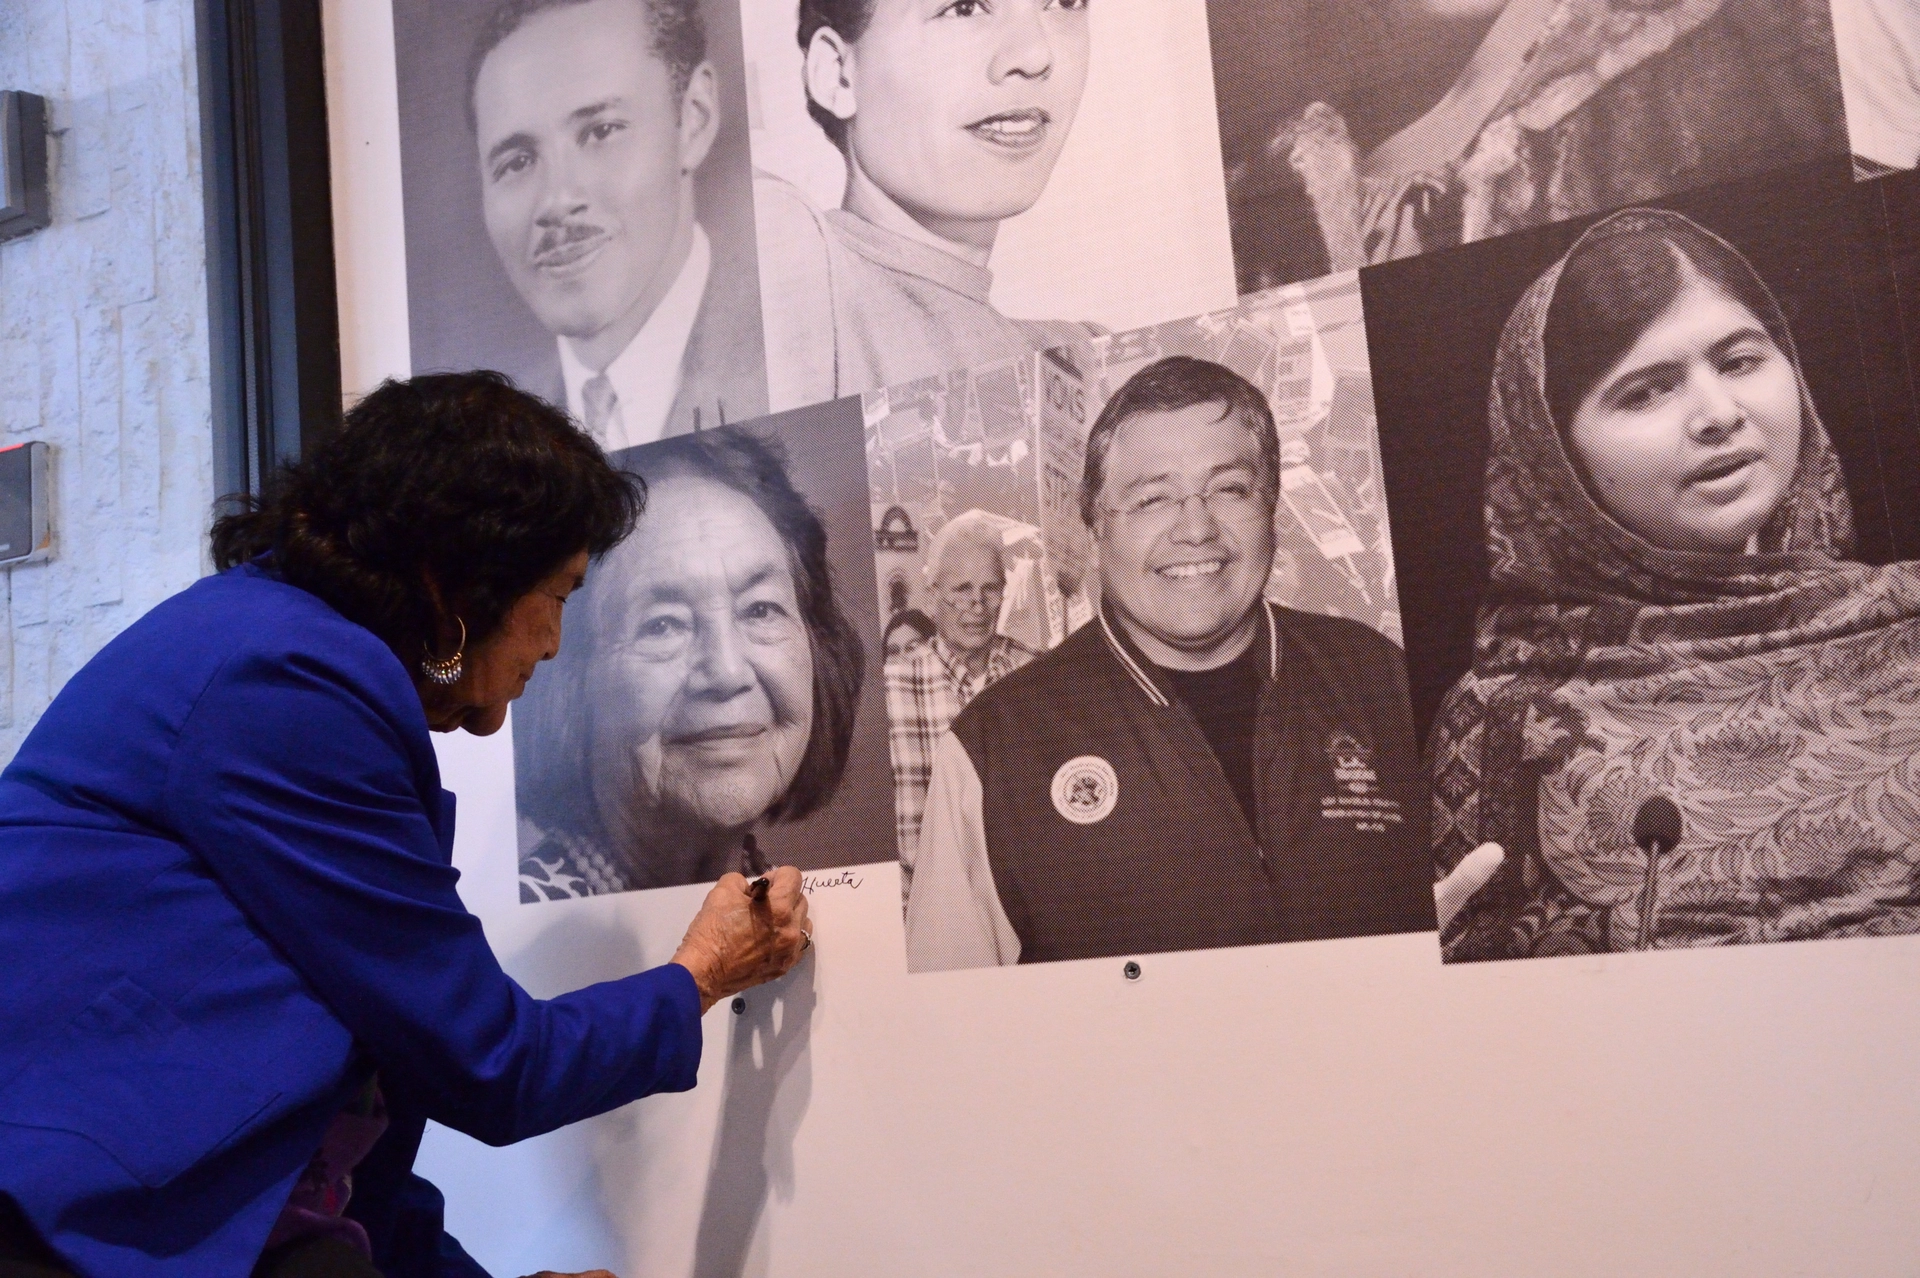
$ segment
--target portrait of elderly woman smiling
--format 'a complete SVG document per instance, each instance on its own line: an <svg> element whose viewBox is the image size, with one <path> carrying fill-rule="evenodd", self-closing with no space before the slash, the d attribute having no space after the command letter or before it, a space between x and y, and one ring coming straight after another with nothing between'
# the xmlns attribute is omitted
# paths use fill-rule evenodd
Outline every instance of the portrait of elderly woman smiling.
<svg viewBox="0 0 1920 1278"><path fill-rule="evenodd" d="M597 566L584 592L578 647L563 647L553 675L528 688L526 721L515 737L522 835L521 899L531 901L711 881L737 863L744 836L760 826L805 818L831 800L845 771L865 662L862 642L834 594L822 521L793 483L782 445L744 429L731 428L678 438L627 454L627 466L646 480L649 506L634 535Z"/></svg>
<svg viewBox="0 0 1920 1278"><path fill-rule="evenodd" d="M1079 109L1089 62L1088 0L801 0L797 36L804 55L803 86L809 112L843 156L847 177L839 209L820 211L794 185L764 174L755 181L770 400L776 411L1018 355L1087 336L1082 324L1010 319L991 304L989 260L1002 222L1033 207L1047 187Z"/></svg>

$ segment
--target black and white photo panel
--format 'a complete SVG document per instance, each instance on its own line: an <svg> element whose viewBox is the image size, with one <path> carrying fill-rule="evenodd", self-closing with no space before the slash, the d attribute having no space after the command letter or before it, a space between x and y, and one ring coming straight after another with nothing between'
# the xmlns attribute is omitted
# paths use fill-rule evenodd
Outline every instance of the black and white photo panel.
<svg viewBox="0 0 1920 1278"><path fill-rule="evenodd" d="M1358 286L1351 274L1248 299L1232 310L1097 338L962 373L920 380L868 397L867 451L886 657L884 667L911 971L921 972L1425 930L1434 925L1424 828L1426 801L1406 700L1399 614Z"/></svg>
<svg viewBox="0 0 1920 1278"><path fill-rule="evenodd" d="M648 503L634 534L594 565L571 606L560 653L537 670L515 709L513 727L521 900L529 902L710 881L731 870L789 863L807 871L895 859L894 820L867 506L860 401L851 400L680 436L616 453L616 463L647 481Z"/></svg>
<svg viewBox="0 0 1920 1278"><path fill-rule="evenodd" d="M731 0L394 0L412 367L417 371L488 366L506 372L523 388L564 406L610 450L763 415L767 406L738 4Z"/></svg>
<svg viewBox="0 0 1920 1278"><path fill-rule="evenodd" d="M1590 214L1849 150L1828 0L1207 0L1239 286L1243 293Z"/></svg>
<svg viewBox="0 0 1920 1278"><path fill-rule="evenodd" d="M1399 562L1412 699L1430 773L1434 878L1470 873L1464 905L1441 932L1445 958L1458 961L1920 932L1920 442L1897 256L1890 253L1879 184L1857 185L1841 159L1362 272L1386 479Z"/></svg>
<svg viewBox="0 0 1920 1278"><path fill-rule="evenodd" d="M1911 0L1832 0L1833 22L1852 150L1858 176L1869 178L1913 168L1920 163L1920 7Z"/></svg>
<svg viewBox="0 0 1920 1278"><path fill-rule="evenodd" d="M1236 295L1213 95L1206 15L1202 5L1071 0L771 0L743 5L771 404L781 409L981 366L1102 331L1118 331L1232 305Z"/></svg>

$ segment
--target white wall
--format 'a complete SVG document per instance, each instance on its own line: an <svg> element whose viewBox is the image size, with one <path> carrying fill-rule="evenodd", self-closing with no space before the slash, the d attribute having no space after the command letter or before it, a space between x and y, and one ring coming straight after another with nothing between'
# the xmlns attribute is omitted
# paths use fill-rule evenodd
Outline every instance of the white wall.
<svg viewBox="0 0 1920 1278"><path fill-rule="evenodd" d="M29 90L48 99L53 226L0 246L0 445L42 439L55 448L54 558L13 569L0 589L0 763L8 759L65 680L125 625L202 574L212 484L207 308L198 97L191 0L0 0L0 88Z"/></svg>

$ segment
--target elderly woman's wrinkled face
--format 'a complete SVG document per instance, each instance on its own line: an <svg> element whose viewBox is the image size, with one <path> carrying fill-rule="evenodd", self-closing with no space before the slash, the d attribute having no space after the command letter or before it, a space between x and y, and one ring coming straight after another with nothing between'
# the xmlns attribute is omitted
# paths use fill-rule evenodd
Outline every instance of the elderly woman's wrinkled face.
<svg viewBox="0 0 1920 1278"><path fill-rule="evenodd" d="M871 181L911 215L940 231L949 223L995 222L1025 211L1039 200L1071 129L1084 88L1089 52L1087 0L877 0L872 20L854 46L846 71L854 106L848 137L854 161Z"/></svg>
<svg viewBox="0 0 1920 1278"><path fill-rule="evenodd" d="M453 685L438 685L422 677L416 683L431 730L445 732L460 728L479 736L491 735L504 725L508 703L521 695L538 664L555 656L561 641L562 611L568 598L582 586L588 566L588 551L577 551L512 604L496 630L488 637L465 648L462 675Z"/></svg>
<svg viewBox="0 0 1920 1278"><path fill-rule="evenodd" d="M640 801L717 828L740 829L758 820L788 789L807 747L813 720L813 665L809 632L801 614L787 548L768 518L749 497L704 477L670 475L652 482L640 528L598 569L611 579L594 620L600 657L592 692L596 767L637 788Z"/></svg>
<svg viewBox="0 0 1920 1278"><path fill-rule="evenodd" d="M1794 366L1749 308L1690 270L1690 283L1580 403L1566 432L1597 501L1624 526L1658 546L1673 550L1740 552L1781 505L1795 476L1801 443L1802 413L1799 380Z"/></svg>

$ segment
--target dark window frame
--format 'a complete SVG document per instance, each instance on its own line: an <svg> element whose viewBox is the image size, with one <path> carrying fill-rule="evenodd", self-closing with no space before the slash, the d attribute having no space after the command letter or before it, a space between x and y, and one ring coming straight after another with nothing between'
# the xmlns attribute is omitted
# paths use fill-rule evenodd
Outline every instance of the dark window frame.
<svg viewBox="0 0 1920 1278"><path fill-rule="evenodd" d="M339 427L342 392L320 0L196 0L206 227L214 472L219 495L257 493L279 463L309 451Z"/></svg>

